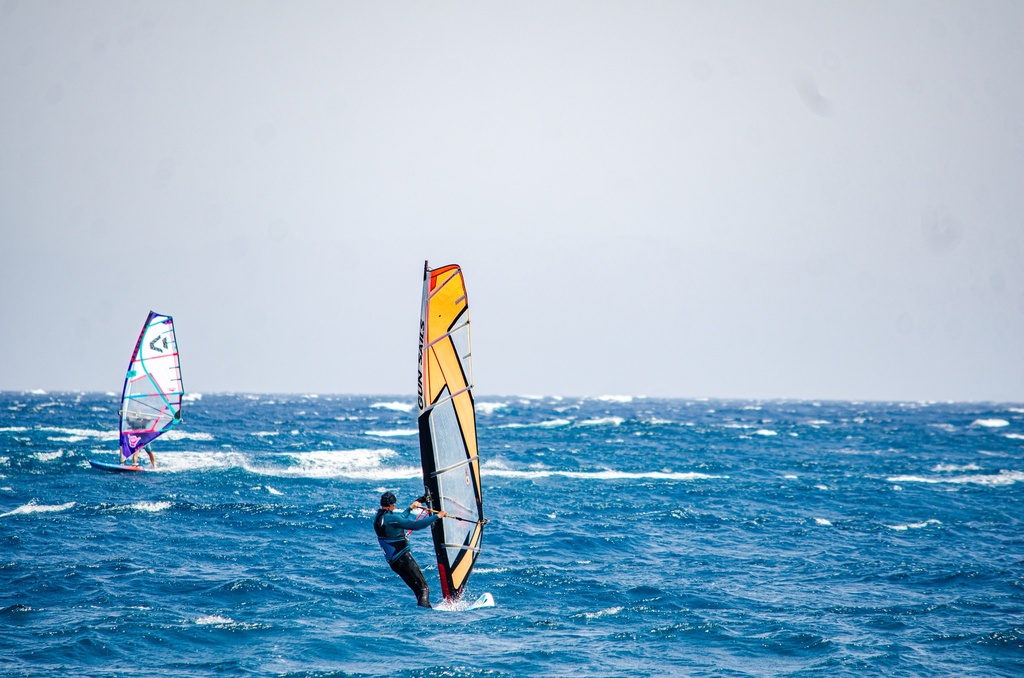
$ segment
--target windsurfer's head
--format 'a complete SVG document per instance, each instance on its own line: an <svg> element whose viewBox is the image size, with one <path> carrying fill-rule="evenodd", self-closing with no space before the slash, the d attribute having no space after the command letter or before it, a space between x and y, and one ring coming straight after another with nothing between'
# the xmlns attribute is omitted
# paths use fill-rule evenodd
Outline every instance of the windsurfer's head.
<svg viewBox="0 0 1024 678"><path fill-rule="evenodd" d="M380 501L381 507L393 507L396 503L397 500L396 497L392 492L388 491L381 495Z"/></svg>

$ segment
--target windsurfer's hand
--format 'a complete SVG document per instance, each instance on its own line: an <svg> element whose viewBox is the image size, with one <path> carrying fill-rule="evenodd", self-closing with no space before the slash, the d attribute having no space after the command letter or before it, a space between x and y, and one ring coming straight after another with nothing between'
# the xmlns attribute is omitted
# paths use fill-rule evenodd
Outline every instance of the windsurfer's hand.
<svg viewBox="0 0 1024 678"><path fill-rule="evenodd" d="M448 515L447 512L442 510L443 511L439 511L436 515L440 518L443 518L447 516Z"/></svg>
<svg viewBox="0 0 1024 678"><path fill-rule="evenodd" d="M417 501L415 501L410 505L410 509L416 509L420 507L420 503L417 499Z"/></svg>

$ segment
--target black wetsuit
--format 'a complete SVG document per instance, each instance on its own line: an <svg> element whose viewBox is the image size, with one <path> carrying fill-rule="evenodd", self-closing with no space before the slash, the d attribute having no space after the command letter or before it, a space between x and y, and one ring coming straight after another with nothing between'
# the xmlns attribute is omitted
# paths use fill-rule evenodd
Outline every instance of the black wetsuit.
<svg viewBox="0 0 1024 678"><path fill-rule="evenodd" d="M432 515L416 519L410 517L410 509L397 513L380 508L374 520L374 529L381 547L390 566L416 594L418 606L431 607L429 597L429 587L417 563L412 555L406 535L406 530L418 530L431 526L437 519L437 515Z"/></svg>

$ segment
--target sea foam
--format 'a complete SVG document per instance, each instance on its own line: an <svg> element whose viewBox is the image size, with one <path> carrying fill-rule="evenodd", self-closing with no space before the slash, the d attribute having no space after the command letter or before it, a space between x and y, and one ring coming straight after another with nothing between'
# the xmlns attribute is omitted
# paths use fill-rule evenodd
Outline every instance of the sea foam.
<svg viewBox="0 0 1024 678"><path fill-rule="evenodd" d="M75 506L76 502L72 502L56 505L43 505L37 504L34 500L26 504L21 506L11 511L0 514L1 517L39 513L46 513L61 512L69 509Z"/></svg>

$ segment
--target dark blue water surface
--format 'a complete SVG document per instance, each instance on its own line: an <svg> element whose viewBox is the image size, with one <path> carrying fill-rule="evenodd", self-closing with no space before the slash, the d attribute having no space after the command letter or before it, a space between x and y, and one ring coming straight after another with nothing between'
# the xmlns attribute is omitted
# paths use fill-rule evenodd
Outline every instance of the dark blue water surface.
<svg viewBox="0 0 1024 678"><path fill-rule="evenodd" d="M480 398L478 423L488 527L467 597L492 592L495 607L423 610L384 561L370 525L380 493L390 488L406 503L422 491L412 397L205 395L186 402L184 426L156 441L159 474L112 474L89 468L88 458L116 461L116 399L113 394L4 393L0 395L0 675L351 676L942 675L1021 676L1024 668L1024 407L1001 404L692 401L633 398ZM414 533L412 546L438 601L440 588L428 533Z"/></svg>

